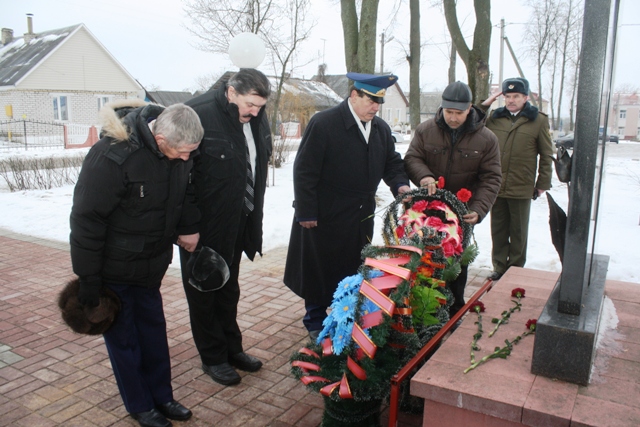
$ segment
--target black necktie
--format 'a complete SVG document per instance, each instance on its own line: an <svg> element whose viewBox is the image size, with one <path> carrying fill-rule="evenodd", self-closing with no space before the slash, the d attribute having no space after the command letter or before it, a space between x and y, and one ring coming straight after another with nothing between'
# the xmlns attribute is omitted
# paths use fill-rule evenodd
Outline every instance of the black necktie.
<svg viewBox="0 0 640 427"><path fill-rule="evenodd" d="M254 192L253 185L254 183L249 150L248 143L245 137L246 147L247 178L246 187L244 199L244 204L243 209L245 214L249 215L253 211L254 207Z"/></svg>
<svg viewBox="0 0 640 427"><path fill-rule="evenodd" d="M362 124L364 129L366 130L366 128L367 122L363 121L361 121Z"/></svg>

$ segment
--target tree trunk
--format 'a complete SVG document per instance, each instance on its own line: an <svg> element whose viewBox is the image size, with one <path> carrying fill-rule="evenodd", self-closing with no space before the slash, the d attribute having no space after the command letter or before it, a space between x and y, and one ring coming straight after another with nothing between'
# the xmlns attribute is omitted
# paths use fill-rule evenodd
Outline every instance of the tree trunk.
<svg viewBox="0 0 640 427"><path fill-rule="evenodd" d="M410 75L410 121L411 129L415 130L421 120L420 113L420 103L421 99L420 92L420 82L419 75L421 62L420 41L420 4L419 0L410 0L409 6L410 6Z"/></svg>
<svg viewBox="0 0 640 427"><path fill-rule="evenodd" d="M375 74L375 64L377 33L377 17L379 0L367 0L362 2L360 18L360 29L358 37L358 71L362 73Z"/></svg>
<svg viewBox="0 0 640 427"><path fill-rule="evenodd" d="M358 59L357 55L358 51L358 38L359 34L358 25L358 19L356 9L355 0L341 0L341 17L342 21L345 55L345 63L348 72L354 71L358 71Z"/></svg>
<svg viewBox="0 0 640 427"><path fill-rule="evenodd" d="M455 48L467 69L468 83L472 91L474 103L487 98L489 93L489 65L488 65L490 46L491 32L492 28L490 18L490 0L474 0L474 7L476 18L476 24L474 32L473 48L470 50L466 43L458 22L456 8L456 0L443 0L444 11L447 24Z"/></svg>
<svg viewBox="0 0 640 427"><path fill-rule="evenodd" d="M359 26L355 0L341 0L341 15L345 48L345 62L347 71L373 74L375 70L376 35L378 6L379 0L367 0L362 2L360 17L360 22Z"/></svg>
<svg viewBox="0 0 640 427"><path fill-rule="evenodd" d="M455 46L455 45L452 40L451 46L449 63L448 74L448 83L450 84L455 82L456 80L456 72L457 52Z"/></svg>

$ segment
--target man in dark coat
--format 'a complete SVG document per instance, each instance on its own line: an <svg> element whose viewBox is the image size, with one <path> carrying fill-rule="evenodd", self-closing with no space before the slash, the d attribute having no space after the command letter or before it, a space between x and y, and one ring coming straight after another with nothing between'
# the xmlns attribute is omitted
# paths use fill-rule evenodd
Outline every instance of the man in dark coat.
<svg viewBox="0 0 640 427"><path fill-rule="evenodd" d="M491 210L492 257L493 271L490 277L498 281L510 266L524 267L526 259L531 201L536 199L551 187L553 148L549 131L548 117L528 102L529 84L525 78L509 78L502 83L502 92L495 94L481 104L481 109L488 110L494 101L502 94L505 98L505 106L490 113L485 125L497 135L501 154L503 180L495 203Z"/></svg>
<svg viewBox="0 0 640 427"><path fill-rule="evenodd" d="M242 69L221 86L187 102L199 115L205 132L200 148L200 155L195 159L193 181L202 218L199 227L201 245L211 249L225 259L231 276L223 287L215 291L203 292L188 283L193 271L187 267L190 254L181 249L182 276L190 311L192 333L203 364L202 368L214 381L226 385L238 384L242 379L233 367L250 372L258 371L263 363L243 351L241 332L236 320L240 291L238 279L240 263L243 251L252 260L262 249L263 204L267 177L267 165L272 149L270 131L264 109L270 94L270 82L263 73L254 69ZM211 284L211 288L217 288L216 284Z"/></svg>
<svg viewBox="0 0 640 427"><path fill-rule="evenodd" d="M161 281L172 259L174 240L190 252L195 249L198 239L197 228L198 212L192 192L187 192L190 172L192 166L191 153L197 149L204 132L195 111L181 103L165 109L157 105L146 105L125 100L126 104L106 106L101 112L104 123L102 137L87 154L75 188L70 219L71 262L80 282L78 298L81 304L93 307L98 306L104 286L114 292L121 301L121 309L104 337L118 387L126 409L142 426L159 427L172 426L168 419L187 420L192 412L173 399L170 360L160 288Z"/></svg>
<svg viewBox="0 0 640 427"><path fill-rule="evenodd" d="M373 237L376 190L382 178L395 195L410 190L408 178L404 172L402 160L395 147L389 126L376 115L384 99L385 89L395 83L398 77L348 73L347 76L355 82L350 91L350 96L337 106L314 115L307 126L294 163L295 214L291 234L283 283L304 300L306 312L303 321L312 339L316 339L338 283L344 277L355 274L362 262L361 250Z"/></svg>
<svg viewBox="0 0 640 427"><path fill-rule="evenodd" d="M464 82L453 82L442 93L442 104L434 118L422 123L417 127L404 161L407 173L414 184L428 189L429 194L435 193L437 179L443 176L446 190L456 193L464 187L473 193L468 203L469 211L462 219L472 225L479 223L488 213L496 198L501 182L500 153L496 136L484 126L485 114L478 108L471 105L472 95L470 88ZM467 280L468 266L462 266L461 272L455 280L446 284L454 295L454 302L450 309L451 317L465 305L464 292Z"/></svg>

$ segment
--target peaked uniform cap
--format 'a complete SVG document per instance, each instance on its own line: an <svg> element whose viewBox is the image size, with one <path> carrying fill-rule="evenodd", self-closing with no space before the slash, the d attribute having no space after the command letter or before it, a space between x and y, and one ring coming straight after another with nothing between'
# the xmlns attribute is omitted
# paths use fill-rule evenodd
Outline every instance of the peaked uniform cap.
<svg viewBox="0 0 640 427"><path fill-rule="evenodd" d="M349 72L345 75L350 79L354 81L354 87L368 95L372 100L378 103L384 103L384 97L386 93L386 89L396 83L399 78L395 75L378 75Z"/></svg>

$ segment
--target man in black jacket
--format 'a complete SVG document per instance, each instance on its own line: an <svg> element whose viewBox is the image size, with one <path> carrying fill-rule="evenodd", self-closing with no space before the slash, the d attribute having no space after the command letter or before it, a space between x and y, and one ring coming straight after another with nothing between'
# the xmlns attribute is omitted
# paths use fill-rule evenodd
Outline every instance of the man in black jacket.
<svg viewBox="0 0 640 427"><path fill-rule="evenodd" d="M173 399L170 360L160 288L161 281L171 261L175 240L188 251L194 251L198 240L197 225L198 212L192 195L187 190L192 161L191 154L199 145L203 130L195 111L181 103L165 109L160 106L126 100L126 104L107 106L100 112L104 121L103 136L87 154L75 188L70 223L71 228L70 241L73 270L79 276L80 284L78 299L82 304L91 307L98 306L104 286L110 288L120 299L121 309L110 328L103 334L119 390L126 409L143 427L168 427L172 424L166 419L187 420L192 412Z"/></svg>
<svg viewBox="0 0 640 427"><path fill-rule="evenodd" d="M243 351L241 332L236 320L240 291L238 279L240 263L243 251L252 260L262 249L263 206L267 175L267 163L272 151L270 131L264 109L270 94L270 83L264 74L254 69L242 69L221 86L187 102L199 114L205 133L200 148L200 156L195 159L193 181L202 218L199 227L201 245L212 249L224 259L229 268L230 276L223 288L215 283L206 284L208 288L217 290L204 292L188 283L194 270L188 264L190 253L181 249L181 258L183 281L189 307L192 333L203 364L202 368L214 381L226 385L238 384L242 379L233 367L250 372L259 371L263 362ZM221 276L217 275L209 280L218 280Z"/></svg>
<svg viewBox="0 0 640 427"><path fill-rule="evenodd" d="M377 114L387 89L396 82L397 76L347 73L347 77L354 81L349 97L337 106L314 115L305 130L294 164L295 210L283 281L292 291L305 300L305 315L302 321L313 340L317 338L338 284L344 277L355 274L362 263L361 250L373 237L376 189L383 179L395 196L410 190L401 157L396 151L390 128Z"/></svg>

